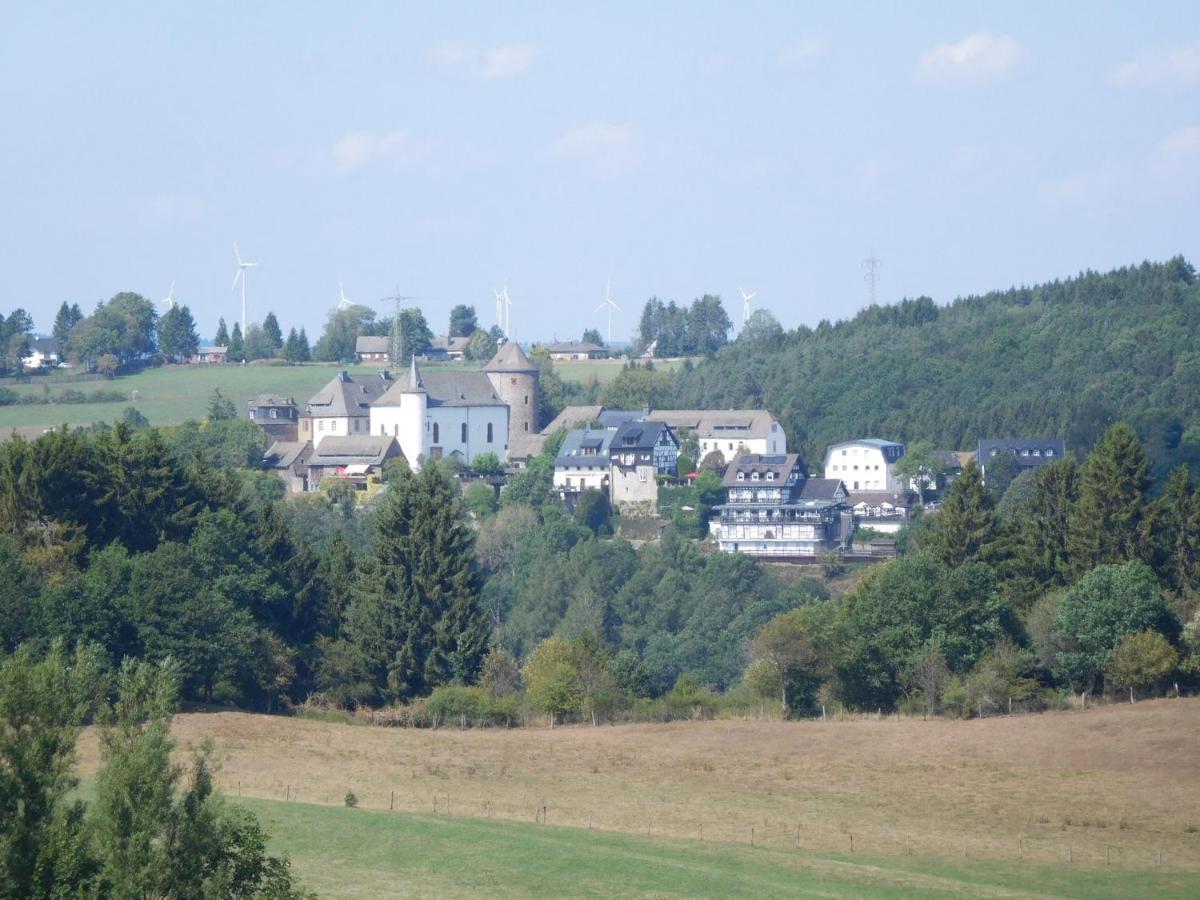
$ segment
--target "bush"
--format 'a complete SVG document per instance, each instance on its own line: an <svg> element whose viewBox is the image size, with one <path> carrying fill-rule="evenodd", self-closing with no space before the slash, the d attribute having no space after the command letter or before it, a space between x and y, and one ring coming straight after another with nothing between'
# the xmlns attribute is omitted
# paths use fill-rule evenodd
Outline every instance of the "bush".
<svg viewBox="0 0 1200 900"><path fill-rule="evenodd" d="M344 803L347 808L356 808L358 804L358 797L351 791L347 791L344 798Z"/></svg>
<svg viewBox="0 0 1200 900"><path fill-rule="evenodd" d="M520 717L519 695L509 694L494 698L489 692L480 687L447 685L436 688L423 704L424 718L431 727L462 724L475 727L484 726L507 726Z"/></svg>

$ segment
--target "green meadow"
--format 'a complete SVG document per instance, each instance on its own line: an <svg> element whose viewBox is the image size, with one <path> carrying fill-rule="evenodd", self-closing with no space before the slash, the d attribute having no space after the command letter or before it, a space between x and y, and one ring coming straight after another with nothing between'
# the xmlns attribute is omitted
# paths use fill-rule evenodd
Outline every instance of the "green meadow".
<svg viewBox="0 0 1200 900"><path fill-rule="evenodd" d="M974 896L1094 898L1193 897L1200 895L1200 875L1166 869L1133 870L1063 862L1057 865L817 853L776 848L661 838L494 820L408 814L250 799L239 800L269 828L273 852L287 854L306 886L327 897L364 898L387 896L489 897L507 896L874 897L951 897Z"/></svg>

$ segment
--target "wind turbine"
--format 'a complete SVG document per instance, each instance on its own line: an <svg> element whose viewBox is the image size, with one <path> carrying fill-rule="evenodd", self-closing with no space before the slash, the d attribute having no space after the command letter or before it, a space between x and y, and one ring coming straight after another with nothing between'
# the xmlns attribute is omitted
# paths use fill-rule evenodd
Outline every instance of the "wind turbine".
<svg viewBox="0 0 1200 900"><path fill-rule="evenodd" d="M608 318L607 341L610 348L612 344L612 313L614 309L619 311L620 307L612 301L610 296L611 278L606 283L606 293L604 302L597 307L594 311L599 311L607 308Z"/></svg>
<svg viewBox="0 0 1200 900"><path fill-rule="evenodd" d="M353 304L346 296L344 292L344 287L342 282L339 282L340 299L336 309L340 311L348 308Z"/></svg>
<svg viewBox="0 0 1200 900"><path fill-rule="evenodd" d="M234 242L235 257L237 262L237 271L231 287L231 291L237 288L239 280L241 281L241 291L242 309L241 322L243 336L246 331L246 270L253 267L258 267L260 263L254 262L243 261L240 255L237 243Z"/></svg>
<svg viewBox="0 0 1200 900"><path fill-rule="evenodd" d="M750 302L757 294L757 292L751 292L747 293L743 288L739 287L739 291L741 294L743 301L743 318L742 325L745 326L750 314Z"/></svg>
<svg viewBox="0 0 1200 900"><path fill-rule="evenodd" d="M511 299L508 293L506 282L502 294L505 310L505 320L504 331L506 339L511 339Z"/></svg>
<svg viewBox="0 0 1200 900"><path fill-rule="evenodd" d="M501 290L493 289L496 303L496 324L503 332L504 328L504 298L507 294L507 285L505 281L505 287Z"/></svg>
<svg viewBox="0 0 1200 900"><path fill-rule="evenodd" d="M160 301L169 310L175 307L175 302L173 294L175 282L172 281L168 295Z"/></svg>

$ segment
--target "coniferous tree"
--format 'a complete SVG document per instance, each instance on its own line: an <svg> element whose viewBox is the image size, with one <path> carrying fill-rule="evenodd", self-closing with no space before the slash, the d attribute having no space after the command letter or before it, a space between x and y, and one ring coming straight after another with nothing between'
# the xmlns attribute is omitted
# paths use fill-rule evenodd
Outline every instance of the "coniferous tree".
<svg viewBox="0 0 1200 900"><path fill-rule="evenodd" d="M245 360L245 350L242 331L239 323L235 322L233 326L228 347L228 359L232 362L241 362Z"/></svg>
<svg viewBox="0 0 1200 900"><path fill-rule="evenodd" d="M1069 524L1078 498L1079 469L1075 462L1068 458L1044 467L1036 474L1034 491L1028 499L1017 504L1011 517L1005 524L1001 539L1003 560L1001 570L1004 579L1003 592L1017 610L1027 608L1048 590L1067 584L1071 572L1067 541Z"/></svg>
<svg viewBox="0 0 1200 900"><path fill-rule="evenodd" d="M1142 521L1142 535L1143 557L1149 561L1165 584L1178 597L1190 597L1200 590L1200 496L1192 488L1188 465L1180 465L1170 473L1162 495L1148 507Z"/></svg>
<svg viewBox="0 0 1200 900"><path fill-rule="evenodd" d="M487 649L488 625L481 604L481 578L472 554L474 541L458 486L437 465L427 464L416 477L406 474L393 481L378 515L376 542L347 615L347 633L370 674L386 697L405 698L420 695L441 684L472 681Z"/></svg>
<svg viewBox="0 0 1200 900"><path fill-rule="evenodd" d="M927 549L939 560L952 567L968 562L988 557L995 537L995 515L993 494L984 486L979 469L973 460L964 465L962 474L955 479L946 493L942 509L938 514L928 539Z"/></svg>
<svg viewBox="0 0 1200 900"><path fill-rule="evenodd" d="M224 319L222 316L219 320L217 329L213 341L214 345L228 348L230 341L230 336Z"/></svg>
<svg viewBox="0 0 1200 900"><path fill-rule="evenodd" d="M52 335L58 343L60 356L65 356L69 340L70 333L76 324L84 318L81 309L77 303L69 305L65 300L61 305L55 319L52 331Z"/></svg>
<svg viewBox="0 0 1200 900"><path fill-rule="evenodd" d="M277 318L273 312L268 312L263 321L262 326L263 338L273 353L282 348L284 343L282 333Z"/></svg>
<svg viewBox="0 0 1200 900"><path fill-rule="evenodd" d="M1079 496L1070 524L1068 543L1072 569L1077 578L1099 565L1120 563L1140 558L1139 538L1146 495L1151 483L1148 460L1133 429L1125 423L1116 423L1107 430L1081 468Z"/></svg>
<svg viewBox="0 0 1200 900"><path fill-rule="evenodd" d="M298 335L297 348L297 361L302 362L308 362L311 358L311 353L309 341L306 334L305 328L301 327Z"/></svg>

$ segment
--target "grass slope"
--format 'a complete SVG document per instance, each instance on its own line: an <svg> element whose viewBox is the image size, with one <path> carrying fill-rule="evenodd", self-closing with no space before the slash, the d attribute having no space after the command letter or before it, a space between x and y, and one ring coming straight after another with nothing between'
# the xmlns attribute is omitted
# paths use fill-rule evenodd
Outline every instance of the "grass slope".
<svg viewBox="0 0 1200 900"><path fill-rule="evenodd" d="M911 857L885 858L764 848L475 819L384 812L262 800L239 801L260 817L270 830L273 852L286 853L306 885L327 897L362 898L385 896L658 896L737 897L801 896L950 897L954 896L1122 898L1137 897L1193 897L1200 891L1200 878L1190 872L1109 870L1080 866L965 861L957 863Z"/></svg>
<svg viewBox="0 0 1200 900"><path fill-rule="evenodd" d="M0 431L6 433L15 428L31 434L60 424L81 425L118 419L128 405L136 408L155 425L169 425L204 417L212 390L219 389L243 411L247 401L264 392L293 397L301 405L344 367L354 375L379 373L379 367L312 364L301 366L166 366L115 379L68 383L52 379L35 378L32 384L10 384L4 386L20 394L56 395L68 387L90 393L98 389L122 391L127 399L111 403L0 406ZM587 383L593 377L602 385L620 373L624 361L616 360L557 362L554 369L563 379ZM425 364L428 369L469 369L475 367L460 363ZM682 360L663 361L662 368L678 368Z"/></svg>

